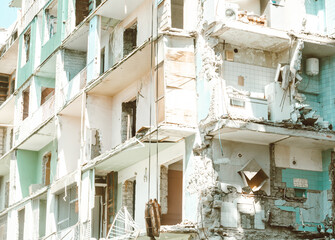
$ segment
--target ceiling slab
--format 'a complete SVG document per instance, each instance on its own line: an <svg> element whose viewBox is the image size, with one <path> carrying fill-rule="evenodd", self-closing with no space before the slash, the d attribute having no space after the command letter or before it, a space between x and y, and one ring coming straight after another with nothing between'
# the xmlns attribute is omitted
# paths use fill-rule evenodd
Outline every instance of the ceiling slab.
<svg viewBox="0 0 335 240"><path fill-rule="evenodd" d="M244 23L237 21L229 21L224 24L218 24L214 27L212 35L218 37L222 39L227 43L238 45L242 47L246 47L274 52L280 52L284 50L289 48L290 43L290 39L286 32L281 31L260 26L252 25Z"/></svg>
<svg viewBox="0 0 335 240"><path fill-rule="evenodd" d="M14 95L11 95L0 107L0 124L12 124L14 119L14 115L15 103Z"/></svg>

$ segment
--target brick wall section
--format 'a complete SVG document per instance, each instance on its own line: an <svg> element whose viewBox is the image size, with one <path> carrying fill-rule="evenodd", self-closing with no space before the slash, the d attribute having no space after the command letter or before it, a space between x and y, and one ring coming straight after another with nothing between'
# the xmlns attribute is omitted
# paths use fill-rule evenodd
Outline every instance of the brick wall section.
<svg viewBox="0 0 335 240"><path fill-rule="evenodd" d="M133 181L127 180L127 182L126 180L122 186L122 205L126 207L131 216L134 216L134 211L133 207L134 197L133 195L134 191L134 183Z"/></svg>
<svg viewBox="0 0 335 240"><path fill-rule="evenodd" d="M160 177L160 198L161 210L162 214L167 214L168 212L168 167L164 166L161 166Z"/></svg>
<svg viewBox="0 0 335 240"><path fill-rule="evenodd" d="M67 80L70 80L78 74L86 65L86 52L76 51L66 49L64 52L64 69L67 73L67 76L69 76L69 79Z"/></svg>

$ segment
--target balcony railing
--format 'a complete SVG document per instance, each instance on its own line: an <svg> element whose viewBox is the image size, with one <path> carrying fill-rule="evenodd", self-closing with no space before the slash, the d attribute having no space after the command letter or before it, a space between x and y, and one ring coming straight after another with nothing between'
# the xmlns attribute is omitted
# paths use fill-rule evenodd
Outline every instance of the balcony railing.
<svg viewBox="0 0 335 240"><path fill-rule="evenodd" d="M51 117L52 117L55 111L55 96L53 96L49 99L42 105L30 116L25 119L21 124L17 130L15 134L16 136L16 143L20 142L30 135L34 130Z"/></svg>

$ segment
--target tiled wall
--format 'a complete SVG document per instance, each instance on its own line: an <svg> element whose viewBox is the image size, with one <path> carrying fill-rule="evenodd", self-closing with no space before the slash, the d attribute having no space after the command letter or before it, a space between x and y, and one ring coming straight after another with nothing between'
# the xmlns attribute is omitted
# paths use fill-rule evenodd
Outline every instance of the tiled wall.
<svg viewBox="0 0 335 240"><path fill-rule="evenodd" d="M232 86L238 89L254 92L264 93L264 87L268 84L273 82L276 74L276 69L269 68L234 62L224 61L223 66L223 77L225 81L226 79L227 86ZM238 77L243 75L244 79L244 86L238 86Z"/></svg>
<svg viewBox="0 0 335 240"><path fill-rule="evenodd" d="M321 62L320 67L321 68L320 75L320 95L319 99L321 106L321 110L324 120L328 121L334 125L335 123L335 56L330 57L322 58L320 62Z"/></svg>
<svg viewBox="0 0 335 240"><path fill-rule="evenodd" d="M330 34L335 34L335 1L333 0L326 0L326 13L327 29L327 33Z"/></svg>
<svg viewBox="0 0 335 240"><path fill-rule="evenodd" d="M302 70L303 68L302 75L303 79L299 86L298 87L298 91L306 96L306 101L305 103L309 105L314 109L312 110L316 110L318 112L315 114L321 115L322 113L321 112L319 96L320 90L320 74L319 74L315 76L308 76L306 73L306 58L303 58L303 63Z"/></svg>
<svg viewBox="0 0 335 240"><path fill-rule="evenodd" d="M319 1L311 0L305 0L305 8L307 16L307 28L313 26L311 29L306 29L312 31L316 30L320 33L324 33L326 29L326 19L325 4L325 0L317 0ZM313 21L317 20L318 18L318 23ZM316 15L316 18L312 17ZM318 29L313 29L316 28Z"/></svg>

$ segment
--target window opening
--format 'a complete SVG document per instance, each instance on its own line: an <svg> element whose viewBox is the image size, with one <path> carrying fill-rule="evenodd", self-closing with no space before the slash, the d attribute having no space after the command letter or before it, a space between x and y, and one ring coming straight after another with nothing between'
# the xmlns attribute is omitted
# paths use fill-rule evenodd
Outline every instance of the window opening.
<svg viewBox="0 0 335 240"><path fill-rule="evenodd" d="M122 127L121 125L122 142L123 142L130 139L131 137L135 136L136 132L136 99L130 102L122 103L122 123L121 121Z"/></svg>
<svg viewBox="0 0 335 240"><path fill-rule="evenodd" d="M135 23L125 30L123 34L123 56L127 56L129 54L136 48L137 44L137 22L135 22Z"/></svg>
<svg viewBox="0 0 335 240"><path fill-rule="evenodd" d="M104 73L105 71L105 47L101 49L100 58L100 74Z"/></svg>
<svg viewBox="0 0 335 240"><path fill-rule="evenodd" d="M54 88L49 88L43 87L41 91L41 105L42 105L54 95Z"/></svg>
<svg viewBox="0 0 335 240"><path fill-rule="evenodd" d="M184 1L182 0L171 0L171 22L172 28L176 28L183 29L184 21L183 22L184 14Z"/></svg>
<svg viewBox="0 0 335 240"><path fill-rule="evenodd" d="M30 53L30 48L31 34L31 30L30 28L25 32L24 37L24 54L25 52L24 57L25 57L23 63L24 63L28 62Z"/></svg>
<svg viewBox="0 0 335 240"><path fill-rule="evenodd" d="M18 235L18 240L23 240L24 238L24 231L25 215L25 209L23 208L22 210L18 211L18 233L19 237Z"/></svg>
<svg viewBox="0 0 335 240"><path fill-rule="evenodd" d="M80 24L89 14L89 9L90 1L88 0L76 0L76 7L75 5L76 11L76 26Z"/></svg>
<svg viewBox="0 0 335 240"><path fill-rule="evenodd" d="M43 160L43 184L46 186L50 184L50 171L51 157L51 153L46 153L48 154L44 155Z"/></svg>
<svg viewBox="0 0 335 240"><path fill-rule="evenodd" d="M52 36L56 34L57 30L57 1L54 1L45 11L45 30L46 28L45 35L45 42L46 42L53 37Z"/></svg>
<svg viewBox="0 0 335 240"><path fill-rule="evenodd" d="M27 118L29 114L29 93L30 95L29 87L25 90L24 90L22 94L23 94L23 120Z"/></svg>
<svg viewBox="0 0 335 240"><path fill-rule="evenodd" d="M58 207L58 211L57 228L59 231L74 225L77 223L78 219L78 196L77 187L75 186L67 190L67 195L65 195L65 191L57 196Z"/></svg>

